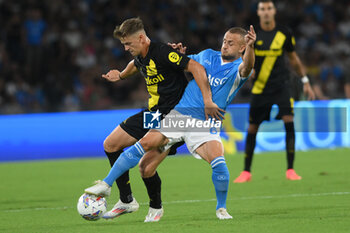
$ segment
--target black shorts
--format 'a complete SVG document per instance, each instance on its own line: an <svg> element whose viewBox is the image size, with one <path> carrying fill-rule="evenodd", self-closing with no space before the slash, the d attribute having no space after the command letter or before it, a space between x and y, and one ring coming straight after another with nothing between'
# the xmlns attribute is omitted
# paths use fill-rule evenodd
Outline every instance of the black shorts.
<svg viewBox="0 0 350 233"><path fill-rule="evenodd" d="M253 94L250 104L249 117L249 123L254 124L261 124L265 120L270 120L270 114L272 106L275 104L277 105L279 110L278 114L275 119L282 119L282 116L289 115L294 115L294 100L290 94L289 89L283 87L280 91L269 94L259 94L257 95Z"/></svg>
<svg viewBox="0 0 350 233"><path fill-rule="evenodd" d="M148 111L146 110L142 110L142 111L132 116L131 116L125 120L119 126L131 136L138 140L139 140L150 130L148 129L144 129L143 126L143 116L145 111ZM170 149L169 155L175 155L176 153L176 149L180 146L184 144L184 142L180 142L173 145Z"/></svg>

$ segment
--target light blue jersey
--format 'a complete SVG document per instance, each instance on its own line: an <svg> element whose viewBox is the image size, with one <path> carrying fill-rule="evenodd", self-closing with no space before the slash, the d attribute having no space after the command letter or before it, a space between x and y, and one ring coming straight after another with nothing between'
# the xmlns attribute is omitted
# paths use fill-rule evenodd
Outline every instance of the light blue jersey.
<svg viewBox="0 0 350 233"><path fill-rule="evenodd" d="M190 55L189 57L203 65L206 71L211 88L213 102L217 104L220 108L225 110L226 108L231 102L238 91L248 78L240 77L238 70L239 65L243 62L242 57L232 62L223 62L221 56L221 52L210 49L207 49L195 55ZM191 80L187 86L183 95L179 102L174 109L182 114L191 116L198 119L205 120L204 103L202 94L195 80Z"/></svg>

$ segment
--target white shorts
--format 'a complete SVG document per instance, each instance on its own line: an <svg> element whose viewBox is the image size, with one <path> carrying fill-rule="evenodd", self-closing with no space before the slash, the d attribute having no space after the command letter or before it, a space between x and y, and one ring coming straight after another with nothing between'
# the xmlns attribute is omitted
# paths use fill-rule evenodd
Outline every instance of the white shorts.
<svg viewBox="0 0 350 233"><path fill-rule="evenodd" d="M186 144L188 149L192 155L196 158L201 159L200 155L196 153L196 149L200 146L206 142L211 141L217 141L221 143L220 130L220 126L218 126L218 121L215 126L214 124L207 124L205 128L204 126L206 121L208 123L208 121L199 120L190 116L184 115L175 110L171 110L170 113L165 116L161 123L161 128L157 130L167 137L169 141L167 145L164 146L164 151L169 149L172 145L178 142L184 141ZM179 123L182 120L184 124ZM197 127L202 125L203 127Z"/></svg>

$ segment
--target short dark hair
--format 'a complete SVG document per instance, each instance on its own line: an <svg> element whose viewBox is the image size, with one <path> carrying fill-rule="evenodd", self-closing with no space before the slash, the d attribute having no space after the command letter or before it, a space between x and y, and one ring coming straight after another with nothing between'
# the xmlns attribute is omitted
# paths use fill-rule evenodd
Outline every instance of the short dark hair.
<svg viewBox="0 0 350 233"><path fill-rule="evenodd" d="M272 2L274 4L273 0L259 0L258 3L265 3Z"/></svg>
<svg viewBox="0 0 350 233"><path fill-rule="evenodd" d="M116 27L113 33L113 36L118 39L129 36L139 31L144 30L144 26L142 20L138 17L136 18L131 18L124 21L121 25L117 26Z"/></svg>
<svg viewBox="0 0 350 233"><path fill-rule="evenodd" d="M244 29L240 27L233 27L231 28L227 31L233 34L238 34L242 36L243 38L247 33L248 32Z"/></svg>

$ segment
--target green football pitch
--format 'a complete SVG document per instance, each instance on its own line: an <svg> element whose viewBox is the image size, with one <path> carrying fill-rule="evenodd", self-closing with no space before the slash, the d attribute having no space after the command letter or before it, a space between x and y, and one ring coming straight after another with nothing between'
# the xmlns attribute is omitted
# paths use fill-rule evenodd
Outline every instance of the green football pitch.
<svg viewBox="0 0 350 233"><path fill-rule="evenodd" d="M193 233L216 232L269 233L273 232L282 233L286 232L295 233L332 233L350 232L350 149L338 149L334 150L319 150L297 153L296 162L296 171L304 178L299 181L286 181L285 176L286 162L284 152L258 154L254 157L252 182L233 185L232 180L238 176L243 166L243 154L225 156L231 176L227 205L229 213L235 218L231 220L218 220L215 215L215 193L211 180L211 169L207 163L189 156L167 157L158 170L162 180L162 195L165 214L159 223L143 223L144 218L148 211L148 200L146 191L137 168L131 170L131 182L134 195L140 204L140 208L137 212L107 221L103 219L95 222L86 221L79 216L76 209L76 203L85 188L91 185L94 180L103 178L110 169L106 158L42 161L10 163L0 163L0 182L0 232L20 233L25 232L41 233L52 232L115 232L119 233L144 232L189 232ZM117 190L114 184L111 197L107 199L111 208L118 199Z"/></svg>

